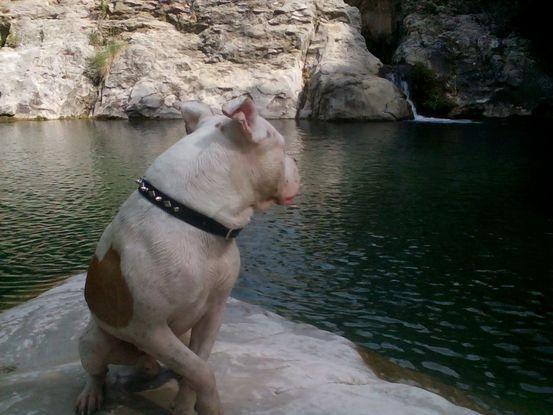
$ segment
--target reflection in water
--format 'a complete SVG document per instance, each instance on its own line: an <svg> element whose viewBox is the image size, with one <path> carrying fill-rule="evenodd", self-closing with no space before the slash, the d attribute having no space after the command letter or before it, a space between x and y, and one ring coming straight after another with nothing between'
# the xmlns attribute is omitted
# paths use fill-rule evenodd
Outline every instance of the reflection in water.
<svg viewBox="0 0 553 415"><path fill-rule="evenodd" d="M20 122L0 125L0 143L2 150L0 168L2 180L0 195L0 222L2 238L0 244L2 260L0 264L0 308L8 307L49 287L59 279L86 268L100 234L119 206L135 185L132 179L142 174L145 166L162 151L184 134L183 122L130 124L126 122L68 121Z"/></svg>
<svg viewBox="0 0 553 415"><path fill-rule="evenodd" d="M408 124L328 124L300 123L296 131L291 130L288 137L301 142L303 152L299 158L303 187L295 208L274 210L255 219L242 238L244 272L234 295L273 309L290 318L300 319L342 334L406 368L425 372L475 396L490 397L515 413L533 414L552 413L553 343L550 248L553 237L553 219L546 200L526 186L547 189L551 180L545 155L552 152L542 136L529 143L525 129L509 125L432 126Z"/></svg>
<svg viewBox="0 0 553 415"><path fill-rule="evenodd" d="M536 132L529 138L526 128L511 124L433 125L406 123L335 124L274 121L275 126L288 138L290 151L298 160L304 185L295 207L277 207L258 215L239 237L243 260L242 274L233 295L262 305L292 319L301 320L344 335L403 368L419 371L491 404L491 410L527 414L553 413L553 318L550 252L553 232L549 160L552 146ZM134 186L132 178L141 175L152 159L184 134L182 122L59 122L1 124L0 131L2 188L0 194L1 257L0 299L4 308L50 285L56 279L84 269L102 230Z"/></svg>

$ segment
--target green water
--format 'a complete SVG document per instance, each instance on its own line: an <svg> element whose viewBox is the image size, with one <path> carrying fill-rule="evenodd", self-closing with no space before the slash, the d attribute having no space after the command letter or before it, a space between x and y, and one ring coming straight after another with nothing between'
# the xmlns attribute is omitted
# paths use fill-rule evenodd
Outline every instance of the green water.
<svg viewBox="0 0 553 415"><path fill-rule="evenodd" d="M408 123L332 124L273 122L289 139L290 149L299 162L303 183L302 193L292 208L277 207L256 217L239 237L243 260L242 274L233 294L295 320L304 321L345 336L404 367L414 369L462 390L497 413L553 414L553 205L551 164L553 147L547 134L535 125L492 123L464 125L439 125ZM0 124L0 307L7 308L46 289L68 275L85 269L99 236L119 205L134 188L133 178L142 174L149 162L185 133L181 121L129 123L125 122L57 121Z"/></svg>

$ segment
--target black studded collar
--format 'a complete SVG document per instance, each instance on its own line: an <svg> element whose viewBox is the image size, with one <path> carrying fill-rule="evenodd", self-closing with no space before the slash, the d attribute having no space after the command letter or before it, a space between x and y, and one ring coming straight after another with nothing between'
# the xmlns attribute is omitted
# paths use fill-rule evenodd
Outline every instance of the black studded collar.
<svg viewBox="0 0 553 415"><path fill-rule="evenodd" d="M144 178L140 178L135 181L139 184L138 190L146 199L156 206L173 216L195 227L211 234L223 237L227 240L236 237L242 229L230 229L213 219L182 204L159 190Z"/></svg>

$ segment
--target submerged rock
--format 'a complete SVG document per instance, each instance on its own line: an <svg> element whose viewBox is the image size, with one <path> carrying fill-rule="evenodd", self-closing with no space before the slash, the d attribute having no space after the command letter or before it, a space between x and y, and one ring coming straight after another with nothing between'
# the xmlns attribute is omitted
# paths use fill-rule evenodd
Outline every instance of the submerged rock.
<svg viewBox="0 0 553 415"><path fill-rule="evenodd" d="M104 118L127 118L131 117L180 118L177 101L199 99L218 109L230 98L246 92L252 95L265 118L293 118L299 115L325 119L361 119L392 120L410 117L410 111L401 92L390 82L378 76L379 60L368 52L360 32L359 11L340 0L267 0L233 1L212 0L180 1L137 0L52 2L44 0L20 0L0 8L0 21L16 41L0 47L0 114L20 118L51 118L86 115Z"/></svg>
<svg viewBox="0 0 553 415"><path fill-rule="evenodd" d="M223 325L209 362L215 369L224 409L227 415L247 414L388 415L406 414L415 415L468 415L477 413L454 405L440 396L417 387L381 380L366 366L352 343L343 338L305 324L293 323L253 305L230 298ZM87 322L88 314L83 297L84 275L79 275L34 299L0 314L0 414L13 415L33 413L72 414L74 401L86 379L77 354L77 337ZM146 381L123 367L111 367L108 379L107 400L103 414L165 414L177 387L175 376L167 370L154 380Z"/></svg>

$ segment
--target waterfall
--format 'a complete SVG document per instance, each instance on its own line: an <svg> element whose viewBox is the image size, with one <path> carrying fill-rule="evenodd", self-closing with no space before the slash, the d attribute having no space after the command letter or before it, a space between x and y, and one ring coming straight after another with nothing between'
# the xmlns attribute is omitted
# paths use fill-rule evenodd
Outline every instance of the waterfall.
<svg viewBox="0 0 553 415"><path fill-rule="evenodd" d="M401 77L400 75L398 80L398 74L391 72L387 74L387 78L392 82L399 87L406 97L406 100L410 106L413 114L413 118L412 122L434 123L449 124L463 124L474 123L474 121L466 119L453 119L430 117L423 116L418 114L416 107L410 96L409 86L406 80Z"/></svg>
<svg viewBox="0 0 553 415"><path fill-rule="evenodd" d="M415 106L413 102L410 97L410 93L408 84L406 80L402 79L400 83L400 88L405 95L406 96L406 100L410 106L414 117L413 121L416 122L434 123L451 124L462 124L473 123L473 120L463 119L453 119L430 117L426 117L418 114Z"/></svg>
<svg viewBox="0 0 553 415"><path fill-rule="evenodd" d="M417 113L417 111L413 101L411 100L410 95L409 87L406 80L401 80L400 84L400 88L406 97L406 100L410 107L412 111L414 119L414 121L420 121L420 118L426 118L421 116Z"/></svg>

